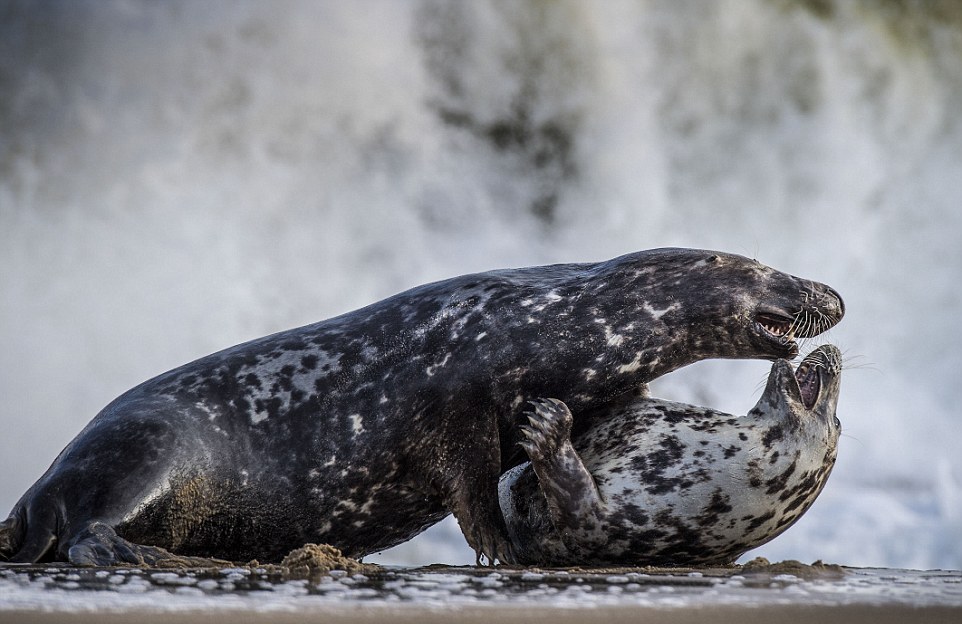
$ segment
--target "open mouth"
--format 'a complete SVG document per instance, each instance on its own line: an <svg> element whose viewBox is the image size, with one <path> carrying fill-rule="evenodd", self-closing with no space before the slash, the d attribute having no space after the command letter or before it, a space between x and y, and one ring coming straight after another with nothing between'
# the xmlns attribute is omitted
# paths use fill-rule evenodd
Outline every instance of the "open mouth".
<svg viewBox="0 0 962 624"><path fill-rule="evenodd" d="M756 321L768 334L777 339L784 341L790 341L794 338L793 323L793 318L773 313L762 312L756 316Z"/></svg>
<svg viewBox="0 0 962 624"><path fill-rule="evenodd" d="M769 341L780 346L778 350L783 357L787 356L794 357L798 351L798 346L795 341L796 338L810 338L818 335L834 326L839 320L840 316L828 314L818 309L809 309L805 308L793 314L770 308L763 311L758 311L754 318L756 331Z"/></svg>
<svg viewBox="0 0 962 624"><path fill-rule="evenodd" d="M755 318L756 328L766 339L782 347L781 353L786 356L794 356L798 349L794 340L796 335L794 319L790 316L768 312L759 312Z"/></svg>
<svg viewBox="0 0 962 624"><path fill-rule="evenodd" d="M799 387L802 402L806 409L811 410L815 405L818 399L822 385L821 372L823 368L820 362L814 360L806 357L799 365L795 372L795 377Z"/></svg>

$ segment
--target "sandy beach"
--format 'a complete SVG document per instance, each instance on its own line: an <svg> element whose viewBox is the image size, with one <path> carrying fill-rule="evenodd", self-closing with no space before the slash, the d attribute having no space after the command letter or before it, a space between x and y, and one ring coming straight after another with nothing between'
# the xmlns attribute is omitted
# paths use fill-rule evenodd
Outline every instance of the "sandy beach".
<svg viewBox="0 0 962 624"><path fill-rule="evenodd" d="M879 624L915 622L957 624L962 618L962 607L867 606L863 605L833 606L790 605L758 607L743 606L661 609L624 606L580 609L484 606L465 608L428 607L416 605L389 607L343 607L311 612L275 613L214 612L202 611L172 614L131 612L121 613L47 613L20 611L0 613L0 622L27 624L52 624L66 622L77 624L118 624L134 621L144 624L167 623L175 621L215 624L258 624L270 622L280 624L323 622L328 623L363 624L380 622L438 624L456 621L463 624L490 623L562 624L580 622L596 622L610 624L657 622L663 624L684 624L709 621L718 623L737 622L741 624L769 624L773 622L814 623L844 622L853 624L868 623Z"/></svg>
<svg viewBox="0 0 962 624"><path fill-rule="evenodd" d="M293 575L276 566L183 570L145 570L126 568L75 568L67 566L0 566L0 622L34 623L195 622L216 623L377 622L515 622L557 624L572 622L644 622L679 623L712 621L745 624L774 622L962 622L962 572L851 568L783 562L779 564L697 569L632 568L545 570L533 568L486 568L435 566L424 568L386 568L350 573L340 570L322 574Z"/></svg>

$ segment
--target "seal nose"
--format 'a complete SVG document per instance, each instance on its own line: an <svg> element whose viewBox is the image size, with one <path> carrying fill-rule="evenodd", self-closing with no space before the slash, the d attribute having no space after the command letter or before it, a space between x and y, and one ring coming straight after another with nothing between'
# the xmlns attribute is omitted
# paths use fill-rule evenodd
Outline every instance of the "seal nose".
<svg viewBox="0 0 962 624"><path fill-rule="evenodd" d="M844 302L840 294L835 290L829 286L825 286L826 304L827 309L838 322L845 315L845 307Z"/></svg>

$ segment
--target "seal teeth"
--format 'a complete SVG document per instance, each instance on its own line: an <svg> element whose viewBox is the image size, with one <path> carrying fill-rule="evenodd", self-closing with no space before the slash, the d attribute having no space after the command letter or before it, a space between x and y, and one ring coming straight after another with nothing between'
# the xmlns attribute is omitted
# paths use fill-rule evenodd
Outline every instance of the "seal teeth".
<svg viewBox="0 0 962 624"><path fill-rule="evenodd" d="M796 333L796 325L795 320L775 314L761 313L756 316L755 320L762 329L770 335L781 340L792 339Z"/></svg>
<svg viewBox="0 0 962 624"><path fill-rule="evenodd" d="M786 335L790 335L788 331L783 328L785 327L770 324L766 323L762 323L762 326L769 332L775 335L780 337Z"/></svg>

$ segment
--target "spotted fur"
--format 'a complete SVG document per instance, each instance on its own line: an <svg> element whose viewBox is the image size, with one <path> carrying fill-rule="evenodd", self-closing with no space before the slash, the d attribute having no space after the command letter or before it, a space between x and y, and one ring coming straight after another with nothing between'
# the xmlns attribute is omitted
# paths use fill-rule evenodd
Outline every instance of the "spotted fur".
<svg viewBox="0 0 962 624"><path fill-rule="evenodd" d="M782 533L807 511L823 488L835 462L840 425L835 413L840 384L840 354L834 346L824 345L812 353L794 373L788 361L778 360L773 366L765 392L753 410L742 418L705 408L644 397L594 421L591 428L571 441L572 414L562 401L551 399L535 402L523 444L531 460L504 474L500 484L501 503L519 563L546 565L688 565L725 564Z"/></svg>
<svg viewBox="0 0 962 624"><path fill-rule="evenodd" d="M497 497L498 476L522 460L515 424L530 396L561 396L576 413L611 409L630 400L647 381L697 360L713 357L776 359L798 351L791 335L813 335L833 325L844 314L841 298L827 286L784 274L740 256L695 250L665 249L631 254L602 263L553 265L468 275L418 287L347 314L226 349L151 379L115 399L73 440L0 525L0 557L13 561L66 560L78 563L152 562L173 553L238 560L275 561L304 542L331 543L352 557L378 551L407 540L453 511L471 547L491 560L513 558Z"/></svg>

